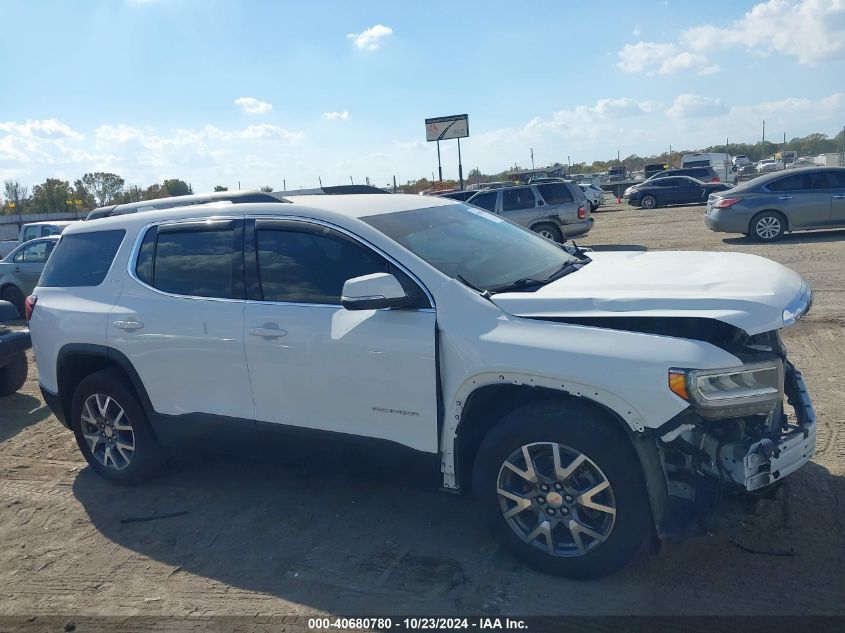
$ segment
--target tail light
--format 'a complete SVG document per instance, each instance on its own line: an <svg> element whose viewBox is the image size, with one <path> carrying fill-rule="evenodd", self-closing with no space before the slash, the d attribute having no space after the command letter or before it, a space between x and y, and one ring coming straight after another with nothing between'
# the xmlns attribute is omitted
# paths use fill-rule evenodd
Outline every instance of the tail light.
<svg viewBox="0 0 845 633"><path fill-rule="evenodd" d="M719 178L718 177L714 177L710 179L711 184L712 183L717 183L721 182Z"/></svg>
<svg viewBox="0 0 845 633"><path fill-rule="evenodd" d="M586 217L586 207L584 206L580 206L578 210L577 215L578 219L585 219Z"/></svg>
<svg viewBox="0 0 845 633"><path fill-rule="evenodd" d="M33 311L37 302L37 296L31 295L26 298L24 306L25 312L25 318L27 322L31 319Z"/></svg>
<svg viewBox="0 0 845 633"><path fill-rule="evenodd" d="M742 201L742 198L720 198L715 202L714 207L719 209L728 208Z"/></svg>

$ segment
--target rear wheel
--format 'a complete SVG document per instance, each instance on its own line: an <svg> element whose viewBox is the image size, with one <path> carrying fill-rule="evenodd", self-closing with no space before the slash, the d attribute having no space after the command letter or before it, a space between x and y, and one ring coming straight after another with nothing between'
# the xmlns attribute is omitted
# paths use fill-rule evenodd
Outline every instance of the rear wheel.
<svg viewBox="0 0 845 633"><path fill-rule="evenodd" d="M561 244L563 240L560 230L552 224L547 223L543 223L533 227L533 231L548 239Z"/></svg>
<svg viewBox="0 0 845 633"><path fill-rule="evenodd" d="M8 364L0 369L0 396L8 396L18 391L24 384L27 378L28 372L28 364L27 357L25 352L21 352L14 355Z"/></svg>
<svg viewBox="0 0 845 633"><path fill-rule="evenodd" d="M18 312L19 318L24 318L24 309L25 297L21 290L14 286L9 286L3 290L1 298L15 306Z"/></svg>
<svg viewBox="0 0 845 633"><path fill-rule="evenodd" d="M648 209L652 209L657 207L657 202L655 196L647 195L642 198L640 204L641 208Z"/></svg>
<svg viewBox="0 0 845 633"><path fill-rule="evenodd" d="M653 521L639 461L628 439L608 420L590 407L577 402L555 400L528 404L512 412L484 438L475 462L473 483L482 515L506 548L528 565L548 573L573 578L594 578L612 573L626 564L642 549L653 529Z"/></svg>
<svg viewBox="0 0 845 633"><path fill-rule="evenodd" d="M165 454L154 435L142 407L134 393L120 374L108 369L91 374L82 380L74 393L71 411L71 423L78 445L86 460L97 473L111 481L126 484L139 483L152 477L160 470L165 460Z"/></svg>
<svg viewBox="0 0 845 633"><path fill-rule="evenodd" d="M751 233L756 240L766 242L775 241L783 237L786 229L786 221L783 215L775 211L768 211L756 215L752 220L750 225Z"/></svg>

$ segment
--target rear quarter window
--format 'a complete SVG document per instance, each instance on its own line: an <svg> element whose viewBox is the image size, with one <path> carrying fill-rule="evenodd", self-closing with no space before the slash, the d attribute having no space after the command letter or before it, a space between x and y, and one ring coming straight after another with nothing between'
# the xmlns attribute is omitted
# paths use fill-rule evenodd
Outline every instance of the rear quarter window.
<svg viewBox="0 0 845 633"><path fill-rule="evenodd" d="M94 231L63 236L55 248L42 273L39 285L43 287L75 287L96 286L103 282L111 266L117 251L125 235L125 230L112 230L108 231Z"/></svg>

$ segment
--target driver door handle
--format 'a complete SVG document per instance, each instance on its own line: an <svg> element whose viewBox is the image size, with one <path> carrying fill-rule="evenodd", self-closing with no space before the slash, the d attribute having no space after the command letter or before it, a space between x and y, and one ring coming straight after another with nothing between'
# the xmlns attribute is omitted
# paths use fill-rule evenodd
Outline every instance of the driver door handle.
<svg viewBox="0 0 845 633"><path fill-rule="evenodd" d="M779 196L778 200L789 200L793 198L793 196Z"/></svg>
<svg viewBox="0 0 845 633"><path fill-rule="evenodd" d="M248 332L250 335L268 339L276 339L287 335L287 331L279 327L275 324L270 324L268 323L261 327L254 327L249 329Z"/></svg>
<svg viewBox="0 0 845 633"><path fill-rule="evenodd" d="M113 326L119 329L127 331L132 331L144 328L143 323L138 321L130 320L119 320L114 322L113 321Z"/></svg>

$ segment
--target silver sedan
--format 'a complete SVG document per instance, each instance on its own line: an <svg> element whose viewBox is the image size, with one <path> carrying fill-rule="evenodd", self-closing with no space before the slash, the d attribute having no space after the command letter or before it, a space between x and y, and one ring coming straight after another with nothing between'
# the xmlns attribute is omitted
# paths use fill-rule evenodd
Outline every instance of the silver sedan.
<svg viewBox="0 0 845 633"><path fill-rule="evenodd" d="M19 315L23 316L25 298L33 291L39 280L42 271L54 247L60 236L50 236L29 241L18 247L0 261L0 299L10 302L17 308Z"/></svg>

